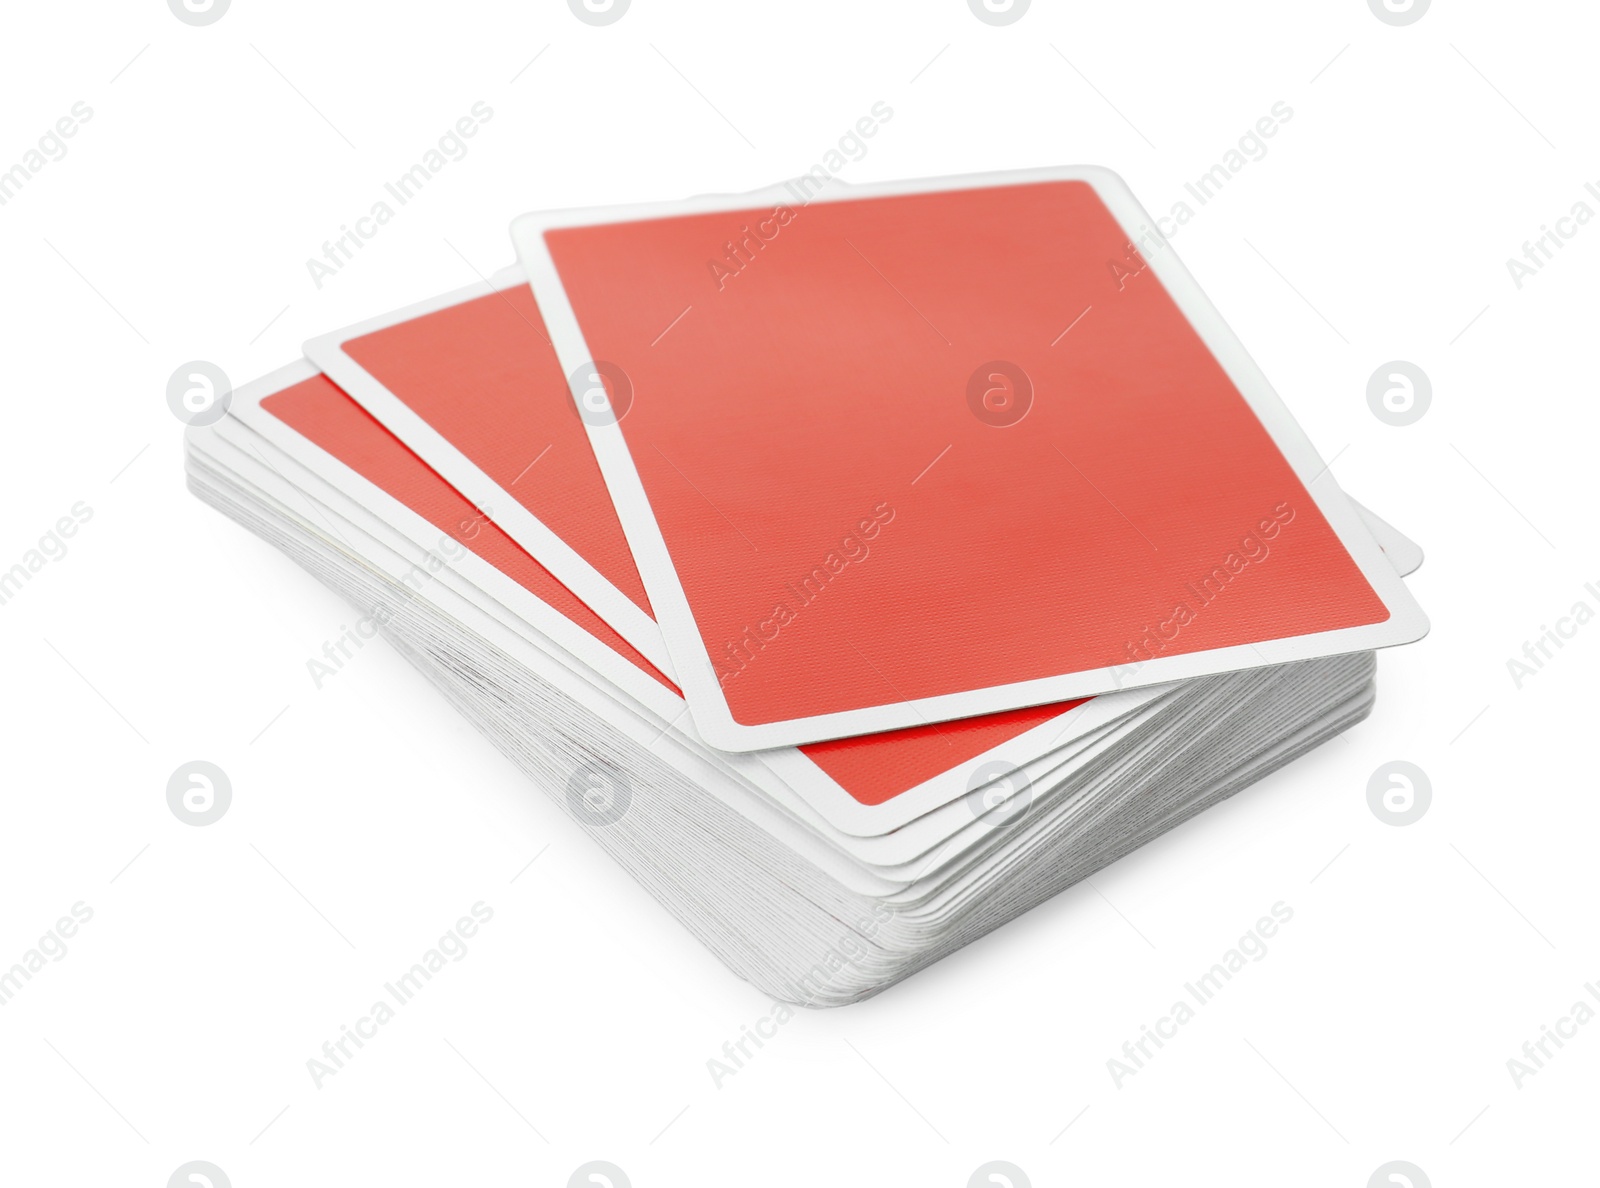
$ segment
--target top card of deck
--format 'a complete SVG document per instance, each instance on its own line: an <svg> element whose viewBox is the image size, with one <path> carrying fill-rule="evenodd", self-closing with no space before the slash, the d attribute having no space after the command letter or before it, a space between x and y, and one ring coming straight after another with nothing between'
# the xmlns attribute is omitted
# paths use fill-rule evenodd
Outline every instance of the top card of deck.
<svg viewBox="0 0 1600 1188"><path fill-rule="evenodd" d="M588 432L701 735L718 747L746 750L876 731L1186 677L1409 642L1426 632L1426 620L1276 394L1169 249L1133 246L1147 220L1120 180L1100 169L1075 169L858 188L802 204L782 189L763 202L712 198L654 208L521 218L512 233Z"/></svg>

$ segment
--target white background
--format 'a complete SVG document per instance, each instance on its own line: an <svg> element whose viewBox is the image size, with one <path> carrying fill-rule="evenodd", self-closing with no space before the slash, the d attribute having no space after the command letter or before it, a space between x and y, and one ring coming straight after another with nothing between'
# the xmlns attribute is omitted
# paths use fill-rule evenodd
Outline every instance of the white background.
<svg viewBox="0 0 1600 1188"><path fill-rule="evenodd" d="M94 917L0 1012L0 1182L160 1186L186 1160L213 1160L238 1185L561 1183L586 1159L610 1159L636 1184L963 1184L984 1160L1013 1161L1033 1182L1361 1185L1386 1160L1411 1160L1437 1185L1570 1182L1592 1145L1600 1024L1589 1024L1518 1088L1505 1064L1600 979L1593 878L1596 624L1588 625L1519 690L1506 662L1600 583L1593 530L1597 219L1519 291L1504 263L1596 185L1592 6L1441 0L1410 28L1382 24L1362 2L1105 5L1041 0L1014 26L989 28L958 1L770 4L637 1L618 24L591 29L553 0L441 6L237 1L216 25L188 28L160 2L8 5L0 61L0 169L10 168L80 99L94 117L0 212L6 388L0 451L0 570L16 563L79 500L94 516L0 612L5 777L0 835L0 968L17 960L78 900ZM1435 626L1425 642L1381 657L1377 711L1349 735L870 1003L797 1017L719 1089L706 1062L772 1007L713 960L381 642L316 690L305 664L352 619L347 607L275 552L188 495L165 383L179 363L208 358L239 383L296 357L305 337L458 286L512 261L505 226L521 211L744 190L803 172L880 99L896 114L843 176L858 181L1077 162L1114 167L1161 213L1281 99L1294 117L1173 242L1352 493L1425 545L1429 560L1412 582ZM319 1090L305 1064L478 899L495 909L471 950ZM1137 1075L1116 1088L1105 1064L1279 899L1295 912L1270 947ZM494 119L346 268L317 287L305 266L480 99ZM194 829L167 810L166 778L191 758L219 763L234 785L227 816ZM1367 409L1367 377L1397 357L1431 376L1434 404L1418 424L1394 429ZM1393 828L1367 808L1367 777L1394 758L1426 770L1434 802L1417 824Z"/></svg>

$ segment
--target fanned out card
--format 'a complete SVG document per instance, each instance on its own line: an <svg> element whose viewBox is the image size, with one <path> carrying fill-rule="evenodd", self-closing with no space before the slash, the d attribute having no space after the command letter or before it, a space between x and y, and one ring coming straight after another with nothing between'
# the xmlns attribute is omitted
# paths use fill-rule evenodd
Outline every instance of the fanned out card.
<svg viewBox="0 0 1600 1188"><path fill-rule="evenodd" d="M1171 250L1150 242L1148 220L1121 180L1104 169L1081 167L855 187L798 201L792 190L596 211L525 215L512 229L556 363L590 441L700 736L723 750L759 750L902 728L1211 674L1407 643L1426 633L1426 618L1267 380Z"/></svg>

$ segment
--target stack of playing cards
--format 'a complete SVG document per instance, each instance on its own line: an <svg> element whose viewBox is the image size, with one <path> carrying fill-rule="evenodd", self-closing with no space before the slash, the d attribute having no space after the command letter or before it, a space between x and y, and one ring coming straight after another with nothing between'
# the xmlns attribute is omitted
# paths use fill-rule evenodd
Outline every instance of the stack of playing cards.
<svg viewBox="0 0 1600 1188"><path fill-rule="evenodd" d="M1001 924L1360 720L1373 705L1373 649L1419 639L1427 621L1399 579L1421 562L1417 547L1344 495L1281 401L1118 178L1102 169L1074 168L854 188L803 178L767 192L623 209L526 215L511 229L521 264L483 283L310 341L304 359L233 393L187 440L191 488L343 594L461 710L729 967L778 999L822 1007L865 998Z"/></svg>

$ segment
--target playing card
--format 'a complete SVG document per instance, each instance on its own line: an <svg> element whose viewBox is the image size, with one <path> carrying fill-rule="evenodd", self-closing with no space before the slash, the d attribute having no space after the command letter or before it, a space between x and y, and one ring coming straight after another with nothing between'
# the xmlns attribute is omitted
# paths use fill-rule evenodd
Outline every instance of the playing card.
<svg viewBox="0 0 1600 1188"><path fill-rule="evenodd" d="M799 202L791 192L596 212L526 216L513 229L535 300L606 481L700 735L723 750L754 750L926 724L1199 675L1382 647L1419 638L1427 621L1277 395L1170 250L1149 242L1143 213L1117 177L1101 169L1075 168L856 188Z"/></svg>

